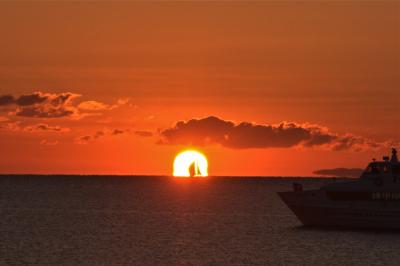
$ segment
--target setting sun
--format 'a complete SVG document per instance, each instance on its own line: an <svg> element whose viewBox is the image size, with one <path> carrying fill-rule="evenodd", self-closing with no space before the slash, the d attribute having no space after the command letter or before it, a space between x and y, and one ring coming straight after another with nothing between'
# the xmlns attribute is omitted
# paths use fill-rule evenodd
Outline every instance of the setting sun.
<svg viewBox="0 0 400 266"><path fill-rule="evenodd" d="M180 177L193 177L199 176L204 177L208 176L208 162L206 157L201 153L197 151L193 150L189 150L179 153L175 158L173 168L173 176Z"/></svg>

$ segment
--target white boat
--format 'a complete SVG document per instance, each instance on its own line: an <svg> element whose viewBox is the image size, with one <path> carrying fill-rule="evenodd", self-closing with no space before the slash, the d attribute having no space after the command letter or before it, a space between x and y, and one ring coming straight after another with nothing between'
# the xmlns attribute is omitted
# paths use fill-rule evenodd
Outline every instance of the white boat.
<svg viewBox="0 0 400 266"><path fill-rule="evenodd" d="M396 150L393 148L391 158L384 156L382 161L377 161L373 160L359 178L351 181L335 182L324 186L319 189L309 190L303 190L302 185L294 183L293 185L294 191L278 193L281 198L305 226L347 227L350 228L369 228L400 229L400 164L398 159Z"/></svg>

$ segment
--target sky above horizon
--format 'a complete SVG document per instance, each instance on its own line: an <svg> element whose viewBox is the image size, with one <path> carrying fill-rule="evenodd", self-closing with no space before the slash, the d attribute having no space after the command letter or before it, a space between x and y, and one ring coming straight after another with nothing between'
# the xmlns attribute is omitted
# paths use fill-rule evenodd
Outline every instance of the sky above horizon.
<svg viewBox="0 0 400 266"><path fill-rule="evenodd" d="M400 1L257 2L215 1L178 2L0 2L0 9L0 154L0 173L89 174L171 174L174 155L187 148L195 148L203 152L209 160L211 175L307 176L320 169L365 167L371 159L389 155L391 147L400 144Z"/></svg>

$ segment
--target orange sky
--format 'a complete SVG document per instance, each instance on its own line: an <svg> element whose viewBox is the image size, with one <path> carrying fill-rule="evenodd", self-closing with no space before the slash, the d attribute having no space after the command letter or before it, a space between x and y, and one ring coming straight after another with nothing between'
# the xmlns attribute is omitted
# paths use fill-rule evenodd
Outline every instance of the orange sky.
<svg viewBox="0 0 400 266"><path fill-rule="evenodd" d="M311 175L314 170L341 167L364 167L371 158L388 154L390 145L400 142L400 3L395 1L285 2L195 2L92 2L52 3L0 2L0 173L167 174L171 174L174 154L188 146L199 147L209 158L211 175ZM176 127L177 121L184 121Z"/></svg>

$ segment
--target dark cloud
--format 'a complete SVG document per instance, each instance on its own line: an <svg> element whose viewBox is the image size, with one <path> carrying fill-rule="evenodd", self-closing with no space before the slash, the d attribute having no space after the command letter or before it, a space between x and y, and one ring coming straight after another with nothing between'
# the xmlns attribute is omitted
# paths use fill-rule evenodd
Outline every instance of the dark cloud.
<svg viewBox="0 0 400 266"><path fill-rule="evenodd" d="M74 99L80 96L80 95L68 92L56 94L38 92L30 95L24 95L18 98L16 102L18 106L16 113L17 116L27 117L42 118L57 118L66 117L79 116L78 109L71 103Z"/></svg>
<svg viewBox="0 0 400 266"><path fill-rule="evenodd" d="M93 135L91 136L95 139L102 137L106 135L105 131L98 131Z"/></svg>
<svg viewBox="0 0 400 266"><path fill-rule="evenodd" d="M118 129L114 129L111 133L113 135L117 135L124 134L126 131Z"/></svg>
<svg viewBox="0 0 400 266"><path fill-rule="evenodd" d="M241 149L252 148L263 148L292 147L303 143L307 146L322 145L330 142L335 137L323 133L321 128L300 125L293 123L282 123L278 125L259 125L246 122L235 124L230 121L226 121L212 116L202 119L193 119L186 122L182 121L177 122L175 127L162 131L161 134L163 138L161 143L168 144L182 144L203 145L216 143L229 148Z"/></svg>
<svg viewBox="0 0 400 266"><path fill-rule="evenodd" d="M152 137L153 135L153 133L149 131L135 131L134 134L141 137Z"/></svg>
<svg viewBox="0 0 400 266"><path fill-rule="evenodd" d="M173 145L177 144L190 145L198 145L219 144L225 147L236 149L259 148L287 148L296 146L307 147L313 147L317 146L324 147L335 150L342 150L371 148L379 146L380 144L366 139L348 134L344 136L340 136L329 132L327 128L318 125L293 123L283 122L277 125L263 125L244 122L237 124L230 121L226 121L214 116L201 119L192 119L188 121L178 121L175 126L161 131L161 137L160 144L168 144Z"/></svg>
<svg viewBox="0 0 400 266"><path fill-rule="evenodd" d="M86 136L81 136L75 139L75 143L80 144L87 144L89 142L93 139L95 138L91 135L84 135Z"/></svg>
<svg viewBox="0 0 400 266"><path fill-rule="evenodd" d="M337 136L326 133L318 132L320 133L314 134L313 133L311 139L305 142L304 145L304 146L308 147L324 145L330 143L337 140L338 138ZM319 131L314 131L317 132Z"/></svg>
<svg viewBox="0 0 400 266"><path fill-rule="evenodd" d="M14 104L18 106L24 107L39 104L46 102L54 106L59 106L65 103L72 97L78 95L69 92L65 93L55 94L39 92L33 92L35 93L21 95L17 98L11 95L4 95L0 96L0 106L5 105L9 105Z"/></svg>
<svg viewBox="0 0 400 266"><path fill-rule="evenodd" d="M343 177L359 177L362 173L364 170L360 168L335 168L333 169L323 169L317 170L313 172L316 175L324 176Z"/></svg>
<svg viewBox="0 0 400 266"><path fill-rule="evenodd" d="M14 104L15 102L15 100L13 96L11 95L3 95L1 96L0 97L0 106L4 106Z"/></svg>
<svg viewBox="0 0 400 266"><path fill-rule="evenodd" d="M347 150L352 147L360 141L361 140L356 140L358 139L351 135L346 135L337 140L333 146L333 150L339 151L343 150Z"/></svg>
<svg viewBox="0 0 400 266"><path fill-rule="evenodd" d="M36 93L25 95L20 96L15 102L18 106L27 106L36 104L41 103L47 100L49 96L40 92L36 92Z"/></svg>
<svg viewBox="0 0 400 266"><path fill-rule="evenodd" d="M51 98L50 96L50 104L54 106L59 106L64 105L75 98L80 96L80 95L72 93L66 92L68 93L63 93L56 95L58 94L53 94Z"/></svg>
<svg viewBox="0 0 400 266"><path fill-rule="evenodd" d="M23 117L42 118L58 118L71 116L75 113L73 109L67 109L62 107L56 108L45 106L36 106L34 107L28 107L22 108L17 110L16 115L19 116Z"/></svg>

